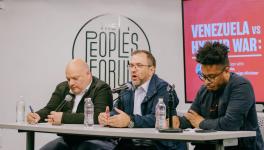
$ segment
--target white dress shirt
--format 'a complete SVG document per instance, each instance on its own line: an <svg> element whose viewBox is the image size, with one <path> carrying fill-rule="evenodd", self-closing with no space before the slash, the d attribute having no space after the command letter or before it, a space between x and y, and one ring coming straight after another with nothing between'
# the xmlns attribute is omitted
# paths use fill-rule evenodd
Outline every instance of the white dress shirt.
<svg viewBox="0 0 264 150"><path fill-rule="evenodd" d="M136 114L142 116L141 107L141 105L147 93L150 81L149 79L148 81L143 84L140 86L135 90L134 101L134 105L133 114L136 115Z"/></svg>
<svg viewBox="0 0 264 150"><path fill-rule="evenodd" d="M80 94L76 95L75 96L74 103L72 111L72 113L76 113L78 106L81 100L84 95L89 89L92 82L91 83L87 85L87 86Z"/></svg>

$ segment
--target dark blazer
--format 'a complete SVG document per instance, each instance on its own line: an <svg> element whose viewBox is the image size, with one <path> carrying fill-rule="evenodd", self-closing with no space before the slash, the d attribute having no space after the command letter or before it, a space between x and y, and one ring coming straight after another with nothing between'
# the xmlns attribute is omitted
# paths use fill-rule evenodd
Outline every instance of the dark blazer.
<svg viewBox="0 0 264 150"><path fill-rule="evenodd" d="M154 74L151 79L149 85L147 93L141 105L142 116L133 114L134 106L134 89L126 90L121 92L120 94L121 96L116 103L118 108L122 110L132 117L134 122L134 127L141 128L151 128L155 127L155 108L159 98L163 98L165 104L167 105L168 101L169 94L167 90L168 84L168 83L161 79L156 75ZM179 101L175 91L174 92L174 104L173 108L174 108L178 105ZM174 109L173 115L174 114L175 115L176 114L176 110ZM112 113L116 114L115 112Z"/></svg>
<svg viewBox="0 0 264 150"><path fill-rule="evenodd" d="M76 113L72 113L72 106L70 106L66 104L65 106L62 110L63 114L62 119L62 123L69 124L83 124L84 120L84 99L88 97L92 99L94 106L94 121L97 125L98 121L98 116L100 112L104 112L107 105L111 108L110 109L112 108L112 96L111 89L109 85L95 77L94 78L93 76L91 85L88 91L85 93L78 106ZM61 82L63 83L58 84L50 100L46 106L40 110L36 112L40 115L42 123L44 120L50 112L55 110L62 102L67 94L69 94L69 87L67 81Z"/></svg>
<svg viewBox="0 0 264 150"><path fill-rule="evenodd" d="M246 149L249 150L263 150L264 148L263 140L259 129L258 122L255 105L255 98L253 88L248 80L234 73L231 73L229 82L227 84L224 88L222 93L219 98L218 115L217 119L209 119L209 110L211 106L212 100L212 92L209 92L205 86L202 86L198 92L196 97L190 109L195 111L205 118L205 120L201 122L199 127L202 129L210 129L232 131L239 131L237 130L246 131L256 131L256 137L244 138L239 139L238 147L242 150ZM186 128L191 127L190 122L183 116L180 120L180 128Z"/></svg>
<svg viewBox="0 0 264 150"><path fill-rule="evenodd" d="M121 92L120 94L121 96L115 104L118 108L122 110L126 113L131 116L131 117L134 122L134 127L137 128L154 128L156 119L155 118L155 108L159 98L163 98L165 104L167 105L168 103L169 97L169 93L167 90L168 86L167 82L161 79L155 74L154 74L151 79L149 85L147 93L141 105L142 116L133 114L134 106L134 89L126 90ZM157 149L161 150L162 149L170 150L175 149L180 150L178 149L185 150L186 148L186 144L181 142L169 141L155 141L153 143ZM173 111L173 114L176 115L176 107L178 105L179 101L175 91L173 91L174 99L173 98L174 103L173 108L175 108ZM116 112L112 110L111 115L117 114L116 113Z"/></svg>

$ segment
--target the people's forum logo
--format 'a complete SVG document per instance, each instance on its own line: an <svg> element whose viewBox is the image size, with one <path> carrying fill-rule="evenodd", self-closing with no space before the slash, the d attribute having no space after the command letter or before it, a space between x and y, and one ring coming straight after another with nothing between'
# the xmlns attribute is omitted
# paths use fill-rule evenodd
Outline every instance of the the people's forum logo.
<svg viewBox="0 0 264 150"><path fill-rule="evenodd" d="M116 87L130 80L129 71L127 67L130 57L132 50L142 49L151 51L149 41L144 31L138 23L131 19L127 17L118 15L108 14L104 15L100 15L93 18L88 21L81 27L76 36L74 40L72 51L72 58L82 58L89 64L92 74L102 80L108 83L112 87Z"/></svg>

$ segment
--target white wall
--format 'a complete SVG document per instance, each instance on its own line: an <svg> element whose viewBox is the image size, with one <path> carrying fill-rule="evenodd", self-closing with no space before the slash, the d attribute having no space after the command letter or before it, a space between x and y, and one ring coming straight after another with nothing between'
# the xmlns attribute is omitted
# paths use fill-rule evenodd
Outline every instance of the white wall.
<svg viewBox="0 0 264 150"><path fill-rule="evenodd" d="M164 79L176 85L176 89L180 102L178 109L185 111L190 105L184 103L183 52L181 6L180 0L81 0L2 0L0 4L0 21L0 66L1 70L0 75L0 93L1 97L0 106L0 118L1 122L15 122L15 103L18 99L20 95L23 95L27 103L32 105L37 110L44 106L49 99L57 83L65 80L64 71L65 64L71 59L73 41L78 31L85 22L94 17L101 14L108 13L122 15L131 18L142 26L149 39L152 51L157 60L157 74ZM10 150L11 149L25 149L25 134L18 134L13 130L1 130L0 143L0 149ZM36 146L37 150L41 145L57 136L51 134L36 134Z"/></svg>
<svg viewBox="0 0 264 150"><path fill-rule="evenodd" d="M181 4L180 0L105 0L7 0L0 1L2 9L0 9L0 66L1 70L0 79L1 84L0 89L1 98L0 105L0 114L1 122L15 122L15 103L18 99L20 95L23 95L27 104L31 104L36 110L44 106L49 99L57 83L65 80L64 71L65 64L71 59L71 53L73 41L78 31L85 22L98 15L106 13L116 14L126 16L139 23L149 38L152 52L157 58L157 73L161 77L172 83L176 84L176 90L180 100L179 108L184 110L189 107L184 104L184 90L182 40L182 31ZM2 149L21 149L25 147L25 134L18 134L13 130L1 130L2 138L0 142ZM36 134L36 148L57 136L49 134Z"/></svg>

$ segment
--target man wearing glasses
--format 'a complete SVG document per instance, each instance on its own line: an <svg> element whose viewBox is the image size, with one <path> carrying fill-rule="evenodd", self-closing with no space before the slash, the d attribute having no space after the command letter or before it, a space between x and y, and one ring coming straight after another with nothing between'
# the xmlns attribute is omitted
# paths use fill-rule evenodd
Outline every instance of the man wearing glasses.
<svg viewBox="0 0 264 150"><path fill-rule="evenodd" d="M135 88L121 91L120 98L116 101L116 105L109 118L107 113L101 113L98 117L99 123L106 126L122 128L155 128L155 108L159 98L163 98L166 105L168 102L169 93L167 90L169 84L165 81L161 79L155 74L156 66L156 60L150 52L143 50L137 50L132 53L130 62L128 66L130 73L132 82L130 82ZM118 150L153 150L157 149L162 150L172 150L179 149L183 150L186 149L186 145L187 144L173 141L155 141L135 139L121 139L114 142L110 140L100 141L90 141L87 143L86 150L93 149L98 149L102 150L105 149L109 150L113 149ZM176 108L179 102L175 91L173 92L174 98L174 104L173 108ZM176 110L174 110L174 114L176 114Z"/></svg>
<svg viewBox="0 0 264 150"><path fill-rule="evenodd" d="M212 43L207 41L204 46L199 49L196 55L196 61L201 64L201 71L199 74L200 78L204 83L199 90L194 101L189 110L183 117L173 116L173 123L174 127L187 128L193 127L194 128L221 130L232 131L242 130L256 131L256 137L242 138L238 140L238 146L228 147L225 149L240 150L262 150L264 149L262 137L258 126L258 122L255 105L255 98L253 89L249 81L243 77L229 71L229 65L228 52L229 48L224 45L217 42ZM209 144L197 144L194 150L201 150L208 149L212 150L216 148Z"/></svg>

